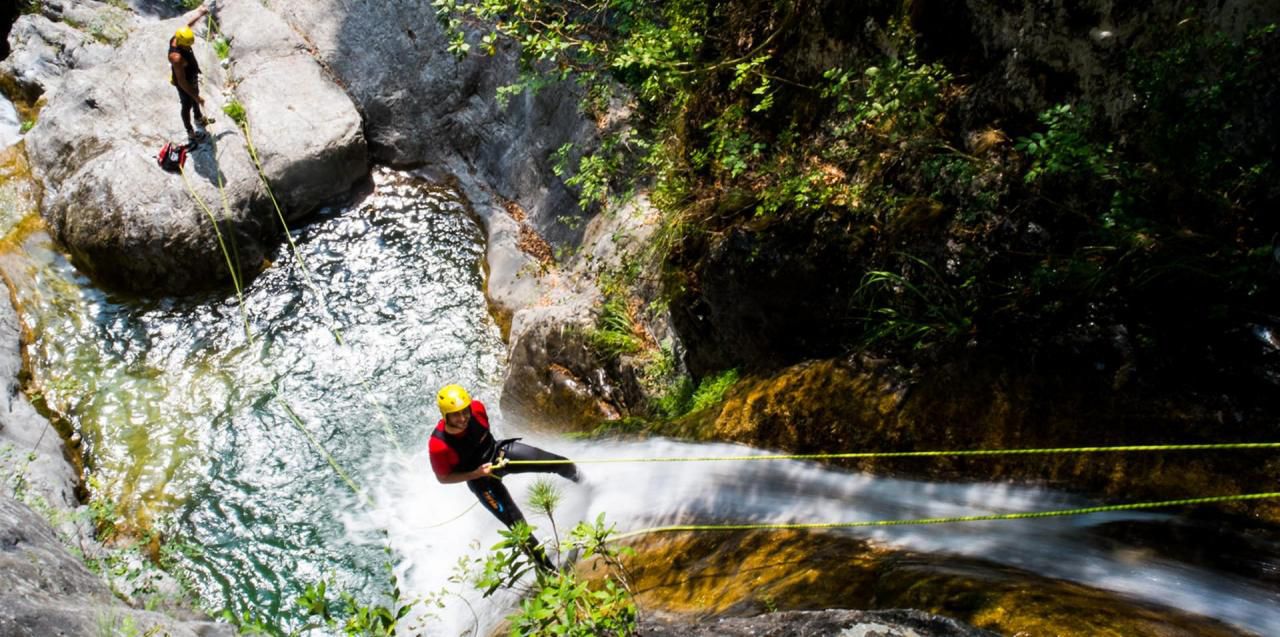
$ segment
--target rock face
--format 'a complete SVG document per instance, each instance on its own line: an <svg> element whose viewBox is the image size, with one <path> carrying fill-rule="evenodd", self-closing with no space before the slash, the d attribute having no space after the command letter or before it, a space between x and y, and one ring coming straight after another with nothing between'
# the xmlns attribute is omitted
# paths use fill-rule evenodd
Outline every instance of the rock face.
<svg viewBox="0 0 1280 637"><path fill-rule="evenodd" d="M39 415L21 392L19 378L22 367L18 316L8 301L0 302L0 418L0 478L4 478L5 494L11 494L16 487L15 479L21 477L23 490L37 496L51 506L62 509L74 508L78 503L75 490L78 480L71 467L64 459L61 436L46 419Z"/></svg>
<svg viewBox="0 0 1280 637"><path fill-rule="evenodd" d="M663 609L652 624L664 630L644 634L667 635L677 630L697 635L911 635L968 635L1060 635L1153 635L1213 637L1237 637L1246 633L1221 621L1021 569L954 554L923 555L837 533L776 531L760 532L693 533L651 537L633 543L636 554L627 564L641 609ZM843 608L874 612L829 610Z"/></svg>
<svg viewBox="0 0 1280 637"><path fill-rule="evenodd" d="M997 634L974 628L949 619L909 610L872 611L826 610L822 611L793 611L772 613L746 618L729 618L695 624L669 623L658 621L647 622L641 626L639 634L648 637L801 637L821 635L836 637L993 637Z"/></svg>
<svg viewBox="0 0 1280 637"><path fill-rule="evenodd" d="M571 82L545 88L535 96L516 96L505 108L494 101L496 88L514 82L518 71L509 51L492 58L474 54L460 60L446 52L447 39L439 26L431 3L403 0L356 4L337 0L277 0L269 5L309 40L315 54L339 80L363 113L371 152L377 160L399 165L424 165L446 170L486 186L499 198L519 203L536 231L556 245L581 233L556 220L559 215L580 216L575 199L550 170L549 155L566 142L589 144L595 125L577 113L577 97ZM478 207L481 217L492 214Z"/></svg>
<svg viewBox="0 0 1280 637"><path fill-rule="evenodd" d="M11 82L18 96L32 103L43 95L51 95L69 70L92 68L111 58L114 50L112 45L93 38L94 27L105 35L109 31L113 37L121 37L135 24L130 13L113 7L99 7L96 11L66 0L53 0L41 3L41 13L20 15L11 29L8 40L13 52L0 63L0 74ZM85 30L74 28L71 23L85 25Z"/></svg>
<svg viewBox="0 0 1280 637"><path fill-rule="evenodd" d="M229 625L210 622L180 622L158 613L132 609L115 599L106 585L65 548L42 518L24 505L6 496L0 496L0 571L6 584L0 592L0 634L13 637L90 636L105 634L166 634L175 637L231 637L237 632Z"/></svg>
<svg viewBox="0 0 1280 637"><path fill-rule="evenodd" d="M294 217L310 212L317 204L346 194L353 182L368 173L368 158L360 116L349 98L308 52L306 45L281 18L254 1L223 3L218 14L223 32L231 38L232 81L236 98L246 110L250 138L272 187L282 206Z"/></svg>
<svg viewBox="0 0 1280 637"><path fill-rule="evenodd" d="M178 293L202 288L229 277L218 234L238 260L238 270L252 272L260 265L278 223L240 130L225 120L212 127L213 139L197 148L188 159L186 179L158 170L153 157L166 139L182 140L177 92L164 78L169 74L162 47L182 21L172 20L139 27L101 64L68 72L27 138L33 169L46 188L42 213L53 236L67 248L76 264L102 282L136 291ZM244 97L223 98L218 89L228 81L209 45L199 41L194 47L202 69L206 116L218 116L230 98L244 104L265 175L287 215L295 218L344 193L367 172L364 144L355 107L303 52L301 42L255 2L225 2L219 13L225 21L243 30L244 52L235 52L232 77L244 87Z"/></svg>

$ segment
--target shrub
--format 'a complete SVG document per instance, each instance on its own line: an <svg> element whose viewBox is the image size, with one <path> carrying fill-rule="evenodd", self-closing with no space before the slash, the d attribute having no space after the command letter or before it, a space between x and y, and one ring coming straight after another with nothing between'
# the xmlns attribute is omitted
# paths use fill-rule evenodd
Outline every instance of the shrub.
<svg viewBox="0 0 1280 637"><path fill-rule="evenodd" d="M579 552L582 559L598 558L605 567L604 579L598 583L584 581L568 564L561 564L559 570L537 568L533 550L532 528L523 523L501 532L502 540L492 548L476 585L487 596L501 588L512 588L529 575L534 576L534 581L519 610L508 618L512 637L527 635L563 635L575 637L593 637L603 635L627 636L635 633L638 616L622 557L633 552L627 547L614 547L609 542L614 527L606 526L603 512L593 523L580 522L563 541L556 532L554 541L562 550L561 554ZM533 486L531 501L555 526L553 512L560 496L547 481L540 481Z"/></svg>

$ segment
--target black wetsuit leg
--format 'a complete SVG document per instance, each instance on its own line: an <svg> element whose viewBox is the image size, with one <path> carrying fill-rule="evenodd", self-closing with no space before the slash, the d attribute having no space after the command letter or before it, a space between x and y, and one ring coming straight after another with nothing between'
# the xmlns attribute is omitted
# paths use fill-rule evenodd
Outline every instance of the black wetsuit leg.
<svg viewBox="0 0 1280 637"><path fill-rule="evenodd" d="M517 441L505 441L500 445L507 459L524 461L535 460L566 460L566 458ZM501 475L536 472L549 473L555 473L570 480L577 482L580 477L577 467L571 463L560 463L543 465L520 465L503 467L499 471Z"/></svg>
<svg viewBox="0 0 1280 637"><path fill-rule="evenodd" d="M505 486L500 480L492 478L481 478L468 481L467 485L485 507L506 526L510 528L518 522L524 521L524 516L515 503Z"/></svg>
<svg viewBox="0 0 1280 637"><path fill-rule="evenodd" d="M525 522L525 518L501 481L494 478L480 478L466 482L468 487L488 510L508 528L512 528L516 523ZM539 567L548 570L554 570L554 566L547 556L538 539L531 534L528 549Z"/></svg>
<svg viewBox="0 0 1280 637"><path fill-rule="evenodd" d="M196 121L203 121L203 115L198 102L179 87L177 89L180 99L182 121L185 128L189 135L194 134L194 130L190 116L193 110L196 117Z"/></svg>

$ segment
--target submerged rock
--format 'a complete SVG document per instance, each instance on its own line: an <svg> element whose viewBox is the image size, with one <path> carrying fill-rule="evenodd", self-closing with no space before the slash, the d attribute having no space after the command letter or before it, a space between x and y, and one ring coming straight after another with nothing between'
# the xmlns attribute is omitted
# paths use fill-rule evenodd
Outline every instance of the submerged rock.
<svg viewBox="0 0 1280 637"><path fill-rule="evenodd" d="M795 611L771 613L747 618L727 618L705 623L691 624L678 622L646 621L640 627L639 634L648 637L804 637L820 635L839 637L993 637L997 634L974 628L953 620L911 610L867 611L843 610L825 610L821 611Z"/></svg>
<svg viewBox="0 0 1280 637"><path fill-rule="evenodd" d="M155 23L135 30L111 55L108 63L68 72L27 139L33 170L46 187L41 214L77 265L101 282L139 292L179 293L203 288L228 278L225 249L241 272L257 270L277 230L274 209L247 148L245 135L220 112L227 103L242 99L266 177L288 217L297 217L346 191L368 171L364 143L354 106L305 54L300 40L255 1L222 2L220 15L243 34L244 50L235 54L244 67L233 67L234 80L243 86L243 97L224 97L218 89L228 80L209 46L199 40L194 48L203 73L204 113L223 120L211 127L212 139L196 148L186 162L186 178L160 171L153 158L166 140L183 140L176 89L169 83L163 48L182 19Z"/></svg>
<svg viewBox="0 0 1280 637"><path fill-rule="evenodd" d="M915 629L919 635L985 635L987 629L1004 635L1151 635L1221 637L1249 634L1216 620L1113 593L974 558L950 555L925 555L882 547L865 540L827 532L766 531L704 534L688 533L651 537L633 545L638 552L629 565L640 609L655 608L666 612L658 626L675 624L684 634L765 635L840 635L839 614L829 616L821 609L850 608L869 610L918 609L905 615L919 621L886 622L898 629ZM704 626L719 628L724 625L724 632L689 632ZM755 621L782 614L778 621ZM820 611L812 614L785 611ZM643 634L668 635L672 631Z"/></svg>

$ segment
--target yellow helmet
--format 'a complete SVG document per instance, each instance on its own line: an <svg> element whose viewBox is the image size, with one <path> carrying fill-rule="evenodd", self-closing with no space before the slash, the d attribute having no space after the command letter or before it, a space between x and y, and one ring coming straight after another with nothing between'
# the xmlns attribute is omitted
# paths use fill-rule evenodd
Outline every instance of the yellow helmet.
<svg viewBox="0 0 1280 637"><path fill-rule="evenodd" d="M440 389L438 393L438 405L442 414L445 415L463 410L471 404L471 400L467 392L462 386L455 384L450 384Z"/></svg>
<svg viewBox="0 0 1280 637"><path fill-rule="evenodd" d="M176 31L174 36L175 44L178 46L188 47L192 46L195 40L195 35L192 29L188 26L183 26Z"/></svg>

